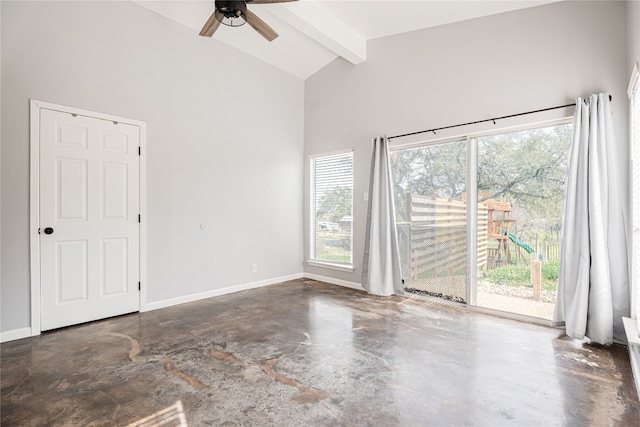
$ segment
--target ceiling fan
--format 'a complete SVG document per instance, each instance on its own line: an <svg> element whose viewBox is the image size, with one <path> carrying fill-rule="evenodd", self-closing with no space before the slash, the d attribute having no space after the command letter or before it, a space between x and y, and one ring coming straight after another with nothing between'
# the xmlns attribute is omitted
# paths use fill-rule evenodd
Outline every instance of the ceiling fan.
<svg viewBox="0 0 640 427"><path fill-rule="evenodd" d="M242 1L234 0L229 1L221 0L215 0L215 10L206 23L199 34L200 36L211 37L218 28L220 24L235 27L243 25L247 23L268 41L271 41L278 37L278 33L273 30L270 26L247 8L247 3L256 4L265 4L289 2L298 0L246 0Z"/></svg>

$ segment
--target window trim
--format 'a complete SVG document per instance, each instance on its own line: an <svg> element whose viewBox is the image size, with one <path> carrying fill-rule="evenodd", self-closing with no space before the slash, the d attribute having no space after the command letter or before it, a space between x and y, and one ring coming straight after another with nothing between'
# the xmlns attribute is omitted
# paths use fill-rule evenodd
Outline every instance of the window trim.
<svg viewBox="0 0 640 427"><path fill-rule="evenodd" d="M352 272L356 270L353 265L353 261L351 264L339 264L322 261L312 259L308 259L305 261L307 265L315 267L320 267L339 271Z"/></svg>
<svg viewBox="0 0 640 427"><path fill-rule="evenodd" d="M451 142L466 140L505 133L515 132L566 124L572 123L573 119L573 114L567 116L546 120L538 121L522 124L498 127L488 130L479 130L466 132L451 136L428 138L417 141L402 143L391 143L388 150L392 151L423 147Z"/></svg>
<svg viewBox="0 0 640 427"><path fill-rule="evenodd" d="M633 68L628 86L627 93L629 100L629 173L630 195L631 225L630 223L631 236L630 278L631 289L630 310L630 315L633 319L635 315L637 328L640 330L640 284L637 279L640 275L636 268L634 268L635 258L640 256L640 254L634 253L634 242L637 238L634 235L638 226L637 221L634 217L638 214L634 212L635 196L637 196L638 190L634 188L634 181L635 169L640 166L634 166L634 149L636 144L640 144L640 136L634 132L634 119L640 115L640 111L636 111L635 104L640 98L640 63L636 63Z"/></svg>

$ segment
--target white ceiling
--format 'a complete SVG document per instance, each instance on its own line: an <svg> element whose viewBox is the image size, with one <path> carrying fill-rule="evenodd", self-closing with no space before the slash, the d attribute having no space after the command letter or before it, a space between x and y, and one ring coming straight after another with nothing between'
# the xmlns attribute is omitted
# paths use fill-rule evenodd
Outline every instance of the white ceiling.
<svg viewBox="0 0 640 427"><path fill-rule="evenodd" d="M372 39L475 18L536 6L562 0L496 0L492 1L478 0L454 1L410 0L300 0L296 2L261 5L247 5L250 9L278 32L280 36L272 42L268 42L248 25L233 28L220 26L211 41L212 48L218 42L223 42L303 79L307 78L339 56L355 64L366 61L366 41ZM214 0L156 1L133 0L138 4L186 26L193 30L195 38L214 9Z"/></svg>

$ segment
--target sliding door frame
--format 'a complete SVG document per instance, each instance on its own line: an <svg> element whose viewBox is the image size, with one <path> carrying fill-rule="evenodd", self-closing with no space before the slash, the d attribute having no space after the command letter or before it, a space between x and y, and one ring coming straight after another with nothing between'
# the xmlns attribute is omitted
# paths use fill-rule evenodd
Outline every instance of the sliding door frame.
<svg viewBox="0 0 640 427"><path fill-rule="evenodd" d="M466 133L457 135L409 142L404 144L391 142L390 150L394 151L462 141L466 141L466 177L467 211L466 237L467 247L467 299L466 306L482 312L496 314L500 312L500 316L544 324L550 323L540 319L514 313L501 312L491 309L477 306L477 252L478 248L477 241L477 234L478 228L477 224L478 212L477 202L478 198L477 190L478 164L478 138L485 136L567 124L571 123L573 116L564 116L547 120L533 122L522 124Z"/></svg>

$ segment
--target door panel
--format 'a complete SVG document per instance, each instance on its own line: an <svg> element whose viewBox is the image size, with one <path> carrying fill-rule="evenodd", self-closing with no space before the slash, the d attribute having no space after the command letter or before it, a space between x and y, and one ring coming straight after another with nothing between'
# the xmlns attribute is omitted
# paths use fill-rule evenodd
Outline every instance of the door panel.
<svg viewBox="0 0 640 427"><path fill-rule="evenodd" d="M139 226L138 222L139 204L139 127L56 111L43 109L40 118L40 195L41 323L41 331L131 312L139 310ZM52 234L44 234L45 228L52 228Z"/></svg>
<svg viewBox="0 0 640 427"><path fill-rule="evenodd" d="M85 127L80 127L58 123L56 125L57 137L54 143L58 146L65 146L73 148L86 149L88 146L88 129Z"/></svg>
<svg viewBox="0 0 640 427"><path fill-rule="evenodd" d="M467 251L466 164L466 139L395 150L390 154L394 183L399 251L406 292L438 297L462 303L467 302Z"/></svg>
<svg viewBox="0 0 640 427"><path fill-rule="evenodd" d="M79 159L57 158L55 174L56 187L54 188L57 217L57 221L66 220L76 220L87 221L87 160Z"/></svg>
<svg viewBox="0 0 640 427"><path fill-rule="evenodd" d="M102 295L113 295L126 293L127 287L127 279L128 261L127 250L129 243L126 238L117 238L115 239L103 239L101 242L101 287Z"/></svg>
<svg viewBox="0 0 640 427"><path fill-rule="evenodd" d="M486 258L484 264L476 272L476 304L482 307L551 321L553 317L560 262L562 211L564 187L572 125L568 124L555 124L477 137L477 180L478 218L484 217L484 226L477 229L478 242L484 241Z"/></svg>
<svg viewBox="0 0 640 427"><path fill-rule="evenodd" d="M57 273L56 278L56 301L59 305L83 300L87 300L88 292L87 262L88 258L87 253L87 240L79 240L77 241L60 241L56 242L55 261L55 265Z"/></svg>
<svg viewBox="0 0 640 427"><path fill-rule="evenodd" d="M101 184L102 188L101 211L101 219L114 219L127 220L128 188L128 169L126 164L102 163L101 168Z"/></svg>

